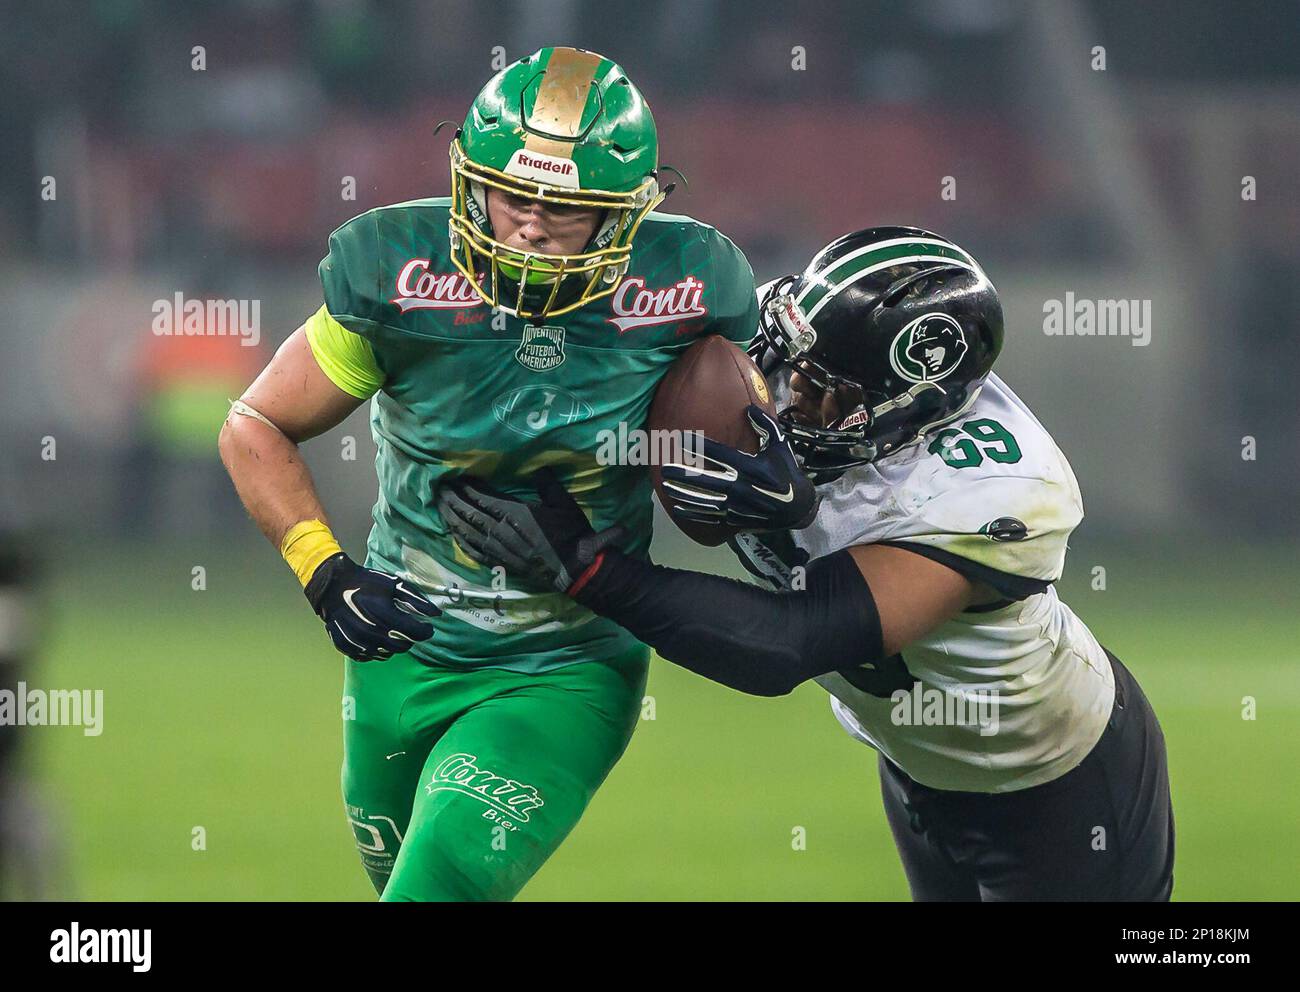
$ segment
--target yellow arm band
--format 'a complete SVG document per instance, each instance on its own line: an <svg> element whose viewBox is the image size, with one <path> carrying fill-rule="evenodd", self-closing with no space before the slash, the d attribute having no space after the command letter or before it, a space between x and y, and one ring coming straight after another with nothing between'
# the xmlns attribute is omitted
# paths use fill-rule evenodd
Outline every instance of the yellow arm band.
<svg viewBox="0 0 1300 992"><path fill-rule="evenodd" d="M280 550L282 556L295 573L302 586L306 587L317 567L328 558L343 551L327 526L319 520L314 519L300 522L292 526L284 536Z"/></svg>
<svg viewBox="0 0 1300 992"><path fill-rule="evenodd" d="M372 347L365 339L347 329L330 315L324 305L304 323L306 336L314 357L322 371L338 388L359 399L367 399L383 386L385 378L377 363Z"/></svg>

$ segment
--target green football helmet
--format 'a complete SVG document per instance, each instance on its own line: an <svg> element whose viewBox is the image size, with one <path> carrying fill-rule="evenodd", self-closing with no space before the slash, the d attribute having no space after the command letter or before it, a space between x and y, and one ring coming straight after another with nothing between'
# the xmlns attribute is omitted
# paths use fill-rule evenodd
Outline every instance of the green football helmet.
<svg viewBox="0 0 1300 992"><path fill-rule="evenodd" d="M646 102L619 65L597 54L574 48L547 47L503 69L481 90L450 146L452 198L449 232L452 261L487 304L528 319L563 314L614 292L627 270L633 240L643 218L665 197L657 182L658 148L656 127ZM601 209L604 214L584 251L572 255L525 252L496 239L487 210L487 189L495 189L544 203Z"/></svg>

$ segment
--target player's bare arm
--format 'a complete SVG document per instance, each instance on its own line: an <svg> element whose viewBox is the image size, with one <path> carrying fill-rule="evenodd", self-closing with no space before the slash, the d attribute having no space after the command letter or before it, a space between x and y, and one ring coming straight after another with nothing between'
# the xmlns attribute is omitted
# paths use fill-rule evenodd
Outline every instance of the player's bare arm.
<svg viewBox="0 0 1300 992"><path fill-rule="evenodd" d="M328 522L308 469L298 450L298 444L337 426L363 402L342 390L325 376L312 353L304 328L300 326L284 343L239 400L250 412L231 411L222 427L219 439L220 455L244 505L265 536L278 548L286 532L299 521L318 519Z"/></svg>
<svg viewBox="0 0 1300 992"><path fill-rule="evenodd" d="M847 550L870 590L879 617L883 656L892 656L987 595L968 579L948 567L904 549L879 545L858 545Z"/></svg>
<svg viewBox="0 0 1300 992"><path fill-rule="evenodd" d="M363 401L340 388L324 373L311 347L305 325L294 332L232 408L218 439L222 460L247 511L297 575L311 604L339 651L358 660L384 659L433 634L428 620L437 615L438 608L396 576L361 566L346 555L332 534L309 471L297 445L338 425Z"/></svg>

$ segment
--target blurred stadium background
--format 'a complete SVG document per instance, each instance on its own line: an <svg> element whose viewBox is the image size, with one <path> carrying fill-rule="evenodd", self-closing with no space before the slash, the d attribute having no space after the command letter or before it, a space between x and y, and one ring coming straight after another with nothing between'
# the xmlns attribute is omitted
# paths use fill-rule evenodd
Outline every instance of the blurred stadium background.
<svg viewBox="0 0 1300 992"><path fill-rule="evenodd" d="M11 898L158 899L371 899L338 800L340 665L287 570L244 518L215 455L225 404L320 301L315 269L333 227L371 206L447 191L446 140L432 126L460 118L497 59L513 60L545 44L576 44L617 58L644 90L659 123L663 159L688 177L666 206L719 226L747 252L761 281L800 266L818 246L853 227L904 222L939 230L979 256L1005 298L1009 335L1000 370L1058 439L1078 474L1089 515L1073 541L1062 593L1146 686L1168 735L1178 832L1177 899L1294 899L1300 870L1297 482L1300 260L1300 4L1107 0L758 3L735 0L255 1L219 3L50 0L0 5L0 282L5 318L0 327L0 684L104 689L104 732L0 726L0 891ZM656 661L649 681L654 710L571 839L525 891L524 899L906 899L907 891L880 807L873 753L846 738L813 685L779 701L745 698ZM365 410L304 450L347 548L361 549L376 489ZM152 334L153 304L174 297L258 300L262 345ZM1151 300L1152 340L1047 336L1044 301L1077 298ZM665 523L655 538L660 561L731 570L727 556L687 546Z"/></svg>

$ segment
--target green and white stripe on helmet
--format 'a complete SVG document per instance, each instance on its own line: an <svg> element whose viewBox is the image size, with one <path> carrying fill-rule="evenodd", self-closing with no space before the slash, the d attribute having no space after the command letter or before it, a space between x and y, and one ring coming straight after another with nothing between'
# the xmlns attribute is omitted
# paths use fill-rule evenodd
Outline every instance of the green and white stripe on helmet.
<svg viewBox="0 0 1300 992"><path fill-rule="evenodd" d="M886 239L856 248L844 256L823 262L819 255L805 271L802 279L805 284L795 300L806 320L812 321L821 309L847 287L876 272L899 265L930 261L954 265L974 271L980 271L978 264L963 250L940 238L918 236Z"/></svg>

